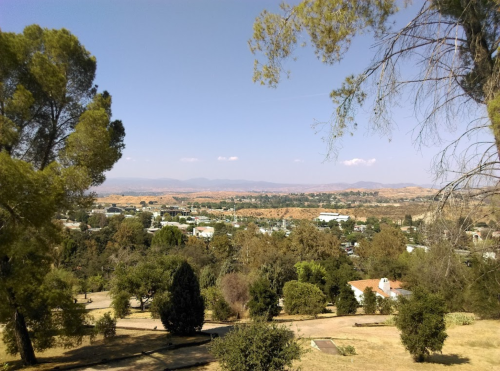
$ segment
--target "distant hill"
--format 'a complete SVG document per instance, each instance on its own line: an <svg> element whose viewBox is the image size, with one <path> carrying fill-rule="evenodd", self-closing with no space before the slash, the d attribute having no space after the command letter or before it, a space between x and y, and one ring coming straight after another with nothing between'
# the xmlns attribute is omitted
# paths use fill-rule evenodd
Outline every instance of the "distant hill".
<svg viewBox="0 0 500 371"><path fill-rule="evenodd" d="M353 183L308 184L294 184L276 183L261 181L235 180L227 179L215 179L197 178L186 180L179 180L168 178L153 179L141 178L110 178L105 181L105 183L92 189L95 192L100 196L112 194L138 195L157 194L168 192L190 192L213 191L254 192L286 192L290 193L303 192L317 192L340 191L348 189L376 189L389 188L396 189L408 187L418 187L433 188L429 185L418 185L411 183L385 184L381 183L364 181Z"/></svg>

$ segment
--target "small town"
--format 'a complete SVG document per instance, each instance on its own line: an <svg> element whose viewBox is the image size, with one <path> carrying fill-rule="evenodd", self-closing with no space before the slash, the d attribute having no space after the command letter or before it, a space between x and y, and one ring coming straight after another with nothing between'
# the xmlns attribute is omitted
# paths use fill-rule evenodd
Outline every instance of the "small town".
<svg viewBox="0 0 500 371"><path fill-rule="evenodd" d="M174 0L79 0L1 0L0 5L0 370L62 370L321 371L338 370L500 371L500 0L292 0L285 2Z"/></svg>

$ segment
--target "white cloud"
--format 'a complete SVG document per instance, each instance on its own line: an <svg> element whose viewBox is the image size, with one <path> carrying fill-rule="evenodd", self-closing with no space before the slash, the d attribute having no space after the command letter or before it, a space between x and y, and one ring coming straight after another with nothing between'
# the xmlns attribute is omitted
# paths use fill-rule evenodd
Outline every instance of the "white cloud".
<svg viewBox="0 0 500 371"><path fill-rule="evenodd" d="M131 157L126 157L125 159L128 161L132 159Z"/></svg>
<svg viewBox="0 0 500 371"><path fill-rule="evenodd" d="M346 166L369 166L373 165L376 161L376 159L374 158L366 160L362 159L354 158L355 159L347 160L343 161L342 163Z"/></svg>
<svg viewBox="0 0 500 371"><path fill-rule="evenodd" d="M298 159L294 159L293 162L296 163L304 163L304 160Z"/></svg>
<svg viewBox="0 0 500 371"><path fill-rule="evenodd" d="M237 161L238 159L238 157L236 156L232 156L231 158L230 156L228 160L231 161Z"/></svg>
<svg viewBox="0 0 500 371"><path fill-rule="evenodd" d="M228 158L223 156L220 156L216 159L219 161L237 161L239 158L236 156L232 156Z"/></svg>
<svg viewBox="0 0 500 371"><path fill-rule="evenodd" d="M181 158L180 161L183 162L197 162L200 160L197 158Z"/></svg>

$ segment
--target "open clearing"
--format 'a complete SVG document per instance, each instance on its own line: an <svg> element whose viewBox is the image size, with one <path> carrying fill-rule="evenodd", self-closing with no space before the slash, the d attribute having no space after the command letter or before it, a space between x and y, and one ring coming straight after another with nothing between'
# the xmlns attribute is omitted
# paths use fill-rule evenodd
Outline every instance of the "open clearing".
<svg viewBox="0 0 500 371"><path fill-rule="evenodd" d="M382 322L387 316L371 316L359 315L302 321L287 323L293 331L303 338L302 345L308 352L293 366L300 367L304 370L410 370L500 370L500 321L483 320L468 326L453 326L447 330L449 336L445 343L442 354L433 355L429 362L420 364L414 363L399 341L399 333L395 327L353 327L353 323ZM71 349L56 348L37 355L40 361L47 362L27 370L47 370L59 366L74 364L82 364L81 370L161 370L172 366L212 360L206 345L174 350L166 350L136 358L92 367L85 367L89 362L117 357L160 348L171 342L175 344L190 341L199 341L207 337L176 338L168 336L167 332L118 329L118 338L108 341L99 340L91 345L87 340L79 347ZM326 354L310 348L310 338L332 338L337 346L353 345L358 355L345 357ZM12 362L17 358L5 355L5 346L0 343L0 364L7 362L17 367L19 362ZM208 365L190 369L213 371L218 370L218 364L214 362ZM137 318L136 326L148 327ZM207 325L207 331L220 330ZM153 320L141 320L147 322Z"/></svg>

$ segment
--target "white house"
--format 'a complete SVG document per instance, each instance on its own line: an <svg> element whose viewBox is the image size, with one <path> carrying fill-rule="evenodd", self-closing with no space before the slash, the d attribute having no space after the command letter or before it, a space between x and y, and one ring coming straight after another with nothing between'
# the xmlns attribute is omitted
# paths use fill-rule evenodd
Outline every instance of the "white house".
<svg viewBox="0 0 500 371"><path fill-rule="evenodd" d="M353 281L348 282L354 292L356 298L359 304L362 304L363 300L363 293L366 287L371 287L377 297L390 298L395 299L399 296L410 296L411 292L407 290L402 289L401 286L402 285L400 281L391 281L386 278L379 279L372 279Z"/></svg>
<svg viewBox="0 0 500 371"><path fill-rule="evenodd" d="M331 213L325 212L320 214L317 220L327 222L334 220L338 222L338 223L347 221L350 217L346 215L342 215L338 213Z"/></svg>
<svg viewBox="0 0 500 371"><path fill-rule="evenodd" d="M214 228L212 227L197 227L193 229L193 236L197 237L208 238L212 238L214 234Z"/></svg>

